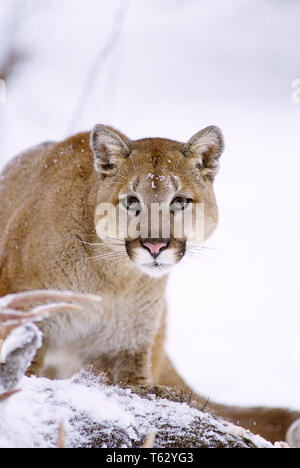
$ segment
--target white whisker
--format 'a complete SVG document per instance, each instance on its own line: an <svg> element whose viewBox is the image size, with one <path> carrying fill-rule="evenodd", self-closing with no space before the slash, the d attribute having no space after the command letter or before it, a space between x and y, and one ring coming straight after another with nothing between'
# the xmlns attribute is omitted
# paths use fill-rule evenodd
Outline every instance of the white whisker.
<svg viewBox="0 0 300 468"><path fill-rule="evenodd" d="M92 257L87 258L90 260L113 259L119 259L127 256L127 253L125 252L114 252L116 253L106 254L99 255Z"/></svg>

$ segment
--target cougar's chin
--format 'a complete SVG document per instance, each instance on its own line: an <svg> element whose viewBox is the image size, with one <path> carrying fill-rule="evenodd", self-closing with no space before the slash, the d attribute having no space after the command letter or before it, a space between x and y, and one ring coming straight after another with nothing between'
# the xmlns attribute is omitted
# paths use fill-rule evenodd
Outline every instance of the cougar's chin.
<svg viewBox="0 0 300 468"><path fill-rule="evenodd" d="M144 273L149 276L153 278L159 278L164 276L170 273L171 269L173 268L175 264L165 264L154 261L153 262L144 264L138 264L137 267Z"/></svg>

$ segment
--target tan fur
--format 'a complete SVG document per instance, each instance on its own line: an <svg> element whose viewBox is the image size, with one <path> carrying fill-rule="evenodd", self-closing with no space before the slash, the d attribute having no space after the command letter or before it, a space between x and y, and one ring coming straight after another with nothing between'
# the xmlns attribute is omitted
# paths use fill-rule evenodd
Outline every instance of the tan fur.
<svg viewBox="0 0 300 468"><path fill-rule="evenodd" d="M30 373L51 378L68 378L85 366L92 365L96 372L105 372L112 383L139 384L156 383L181 387L187 395L191 391L178 375L163 352L166 332L166 314L165 291L169 269L181 259L180 250L185 242L188 249L189 240L178 241L172 238L169 247L160 254L167 266L165 274L154 277L143 270L142 266L150 254L141 247L138 239L128 239L127 248L97 238L96 225L98 221L97 208L101 202L110 202L117 206L120 194L132 193L135 189L145 205L162 200L170 202L177 192L189 195L196 202L205 204L205 239L209 236L217 224L218 214L212 184L223 147L222 134L213 126L196 135L186 144L158 138L131 141L119 132L108 127L97 126L92 133L82 133L59 143L46 143L26 152L12 161L3 172L0 181L0 296L28 290L55 289L102 295L103 301L100 305L88 305L81 311L67 311L50 317L40 325L44 335L44 343L33 364ZM235 419L234 409L218 406L216 412L230 419ZM204 399L197 397L200 404L204 403ZM245 427L251 423L243 419ZM241 419L244 412L238 411Z"/></svg>
<svg viewBox="0 0 300 468"><path fill-rule="evenodd" d="M95 257L110 250L111 246L96 241L95 218L96 208L101 201L110 201L117 205L119 192L126 188L137 175L142 179L141 190L146 198L153 196L147 185L149 171L155 173L163 166L165 171L180 176L185 158L181 152L184 144L160 139L148 139L137 142L128 142L133 159L124 162L121 173L111 181L109 177L101 181L94 167L94 159L90 146L90 134L84 133L57 144L47 143L23 154L10 163L3 173L0 188L1 207L0 254L1 295L33 289L57 289L98 294L103 297L102 305L86 307L84 311L75 313L68 311L45 320L41 326L45 336L44 345L30 370L36 374L59 378L69 377L84 366L91 364L99 371L105 371L113 382L127 381L137 383L150 382L153 378L150 361L153 354L153 370L158 367L163 345L165 313L166 308L164 294L166 278L152 278L140 271L127 255L121 258L110 258L99 261ZM197 198L207 197L207 209L212 211L210 215L215 225L217 216L212 190L188 175L185 183ZM157 181L157 195L163 196L164 184Z"/></svg>

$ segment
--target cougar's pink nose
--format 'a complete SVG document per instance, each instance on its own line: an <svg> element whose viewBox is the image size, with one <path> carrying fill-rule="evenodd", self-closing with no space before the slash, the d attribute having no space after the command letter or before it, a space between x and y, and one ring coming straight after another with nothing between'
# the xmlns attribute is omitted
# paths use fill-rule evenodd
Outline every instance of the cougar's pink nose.
<svg viewBox="0 0 300 468"><path fill-rule="evenodd" d="M152 255L158 255L162 249L166 247L168 243L164 242L156 243L155 244L151 242L145 242L144 241L143 246L149 250Z"/></svg>

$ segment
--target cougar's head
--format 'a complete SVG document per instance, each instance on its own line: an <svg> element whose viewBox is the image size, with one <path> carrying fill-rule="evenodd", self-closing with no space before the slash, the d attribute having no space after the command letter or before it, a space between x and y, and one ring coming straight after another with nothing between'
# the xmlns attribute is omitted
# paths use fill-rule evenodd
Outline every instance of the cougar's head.
<svg viewBox="0 0 300 468"><path fill-rule="evenodd" d="M208 127L194 135L187 143L158 138L150 138L132 141L117 131L98 124L91 133L91 145L95 160L95 168L99 175L99 189L95 219L97 234L112 251L117 250L123 255L127 255L134 264L146 274L156 277L164 275L187 254L200 246L210 235L217 225L218 213L213 190L213 182L218 169L218 162L224 147L222 132L215 126Z"/></svg>

